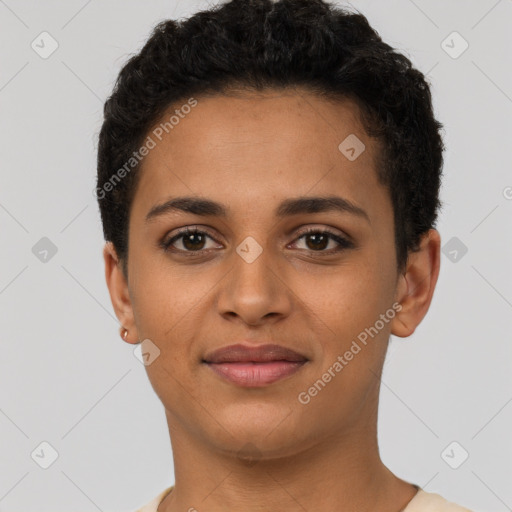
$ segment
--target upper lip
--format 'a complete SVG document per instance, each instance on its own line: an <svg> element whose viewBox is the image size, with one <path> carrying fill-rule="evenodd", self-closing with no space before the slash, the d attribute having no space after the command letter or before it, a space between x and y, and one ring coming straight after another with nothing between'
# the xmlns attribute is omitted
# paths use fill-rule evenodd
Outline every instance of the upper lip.
<svg viewBox="0 0 512 512"><path fill-rule="evenodd" d="M277 361L304 362L308 360L305 356L291 349L275 344L267 344L255 346L251 346L240 344L235 344L218 349L206 355L203 360L204 362L211 363L242 362L262 362Z"/></svg>

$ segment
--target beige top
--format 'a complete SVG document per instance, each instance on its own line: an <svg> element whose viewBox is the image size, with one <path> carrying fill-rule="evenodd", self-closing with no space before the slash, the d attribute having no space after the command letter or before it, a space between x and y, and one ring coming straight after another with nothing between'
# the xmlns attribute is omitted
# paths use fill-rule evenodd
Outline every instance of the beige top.
<svg viewBox="0 0 512 512"><path fill-rule="evenodd" d="M448 501L439 495L434 493L430 493L425 491L420 488L417 493L404 509L400 512L472 512L468 509ZM137 510L136 512L157 512L158 506L163 500L172 490L174 486L171 486L163 491L143 507Z"/></svg>

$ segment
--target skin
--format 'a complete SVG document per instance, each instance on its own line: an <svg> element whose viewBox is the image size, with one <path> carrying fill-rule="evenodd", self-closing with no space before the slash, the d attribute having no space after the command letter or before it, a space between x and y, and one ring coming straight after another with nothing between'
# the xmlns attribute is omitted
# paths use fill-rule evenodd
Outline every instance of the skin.
<svg viewBox="0 0 512 512"><path fill-rule="evenodd" d="M112 303L121 325L128 329L127 343L149 339L160 348L160 355L146 368L150 382L165 408L174 457L175 489L160 503L159 512L245 510L330 511L401 511L418 490L389 471L380 459L377 438L377 419L380 378L390 334L400 337L411 336L430 306L439 271L440 235L434 228L424 235L419 251L410 254L405 272L397 273L393 213L389 192L376 180L375 161L379 148L376 140L368 137L360 123L356 105L348 100L327 101L303 89L198 98L198 105L145 157L130 216L127 279L111 242L104 246L105 273ZM223 380L201 362L207 352L245 340L251 344L278 343L302 353L310 359L296 374L261 388L243 388ZM286 198L330 195L346 198L366 211L370 221L352 214L330 211L275 218L274 209ZM307 405L297 401L298 394L309 389L349 348L360 332L374 324L396 302L403 307ZM220 202L229 209L226 219L174 211L145 223L145 215L155 205L176 196L197 196ZM311 236L300 237L300 230L306 227L331 230L354 241L354 247L325 255L339 245L333 239L317 246ZM186 246L183 238L174 242L175 252L165 252L157 243L187 226L207 229L207 236ZM355 134L367 147L355 161L348 160L337 147L350 134ZM250 264L235 251L248 235L262 247L262 253ZM187 250L204 251L191 258L178 254Z"/></svg>

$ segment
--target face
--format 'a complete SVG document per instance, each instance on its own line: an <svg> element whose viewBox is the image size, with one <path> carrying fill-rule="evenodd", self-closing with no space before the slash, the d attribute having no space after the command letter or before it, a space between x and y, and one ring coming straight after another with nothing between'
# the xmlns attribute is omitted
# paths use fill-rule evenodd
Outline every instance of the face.
<svg viewBox="0 0 512 512"><path fill-rule="evenodd" d="M122 324L129 328L131 343L148 339L160 349L160 355L146 367L151 384L164 405L171 431L185 431L220 452L235 453L252 442L263 457L285 456L312 445L320 438L346 435L375 419L379 379L390 333L400 324L397 301L403 297L406 283L397 276L392 205L387 189L378 182L375 166L378 148L375 139L368 138L358 119L356 106L348 101L331 102L304 91L269 91L259 94L197 98L197 105L170 130L164 133L142 162L141 177L130 214L127 283L115 267L117 285L109 285ZM273 343L300 353L307 362L294 365L295 371L269 383L243 385L221 376L203 361L213 350L239 343L251 346ZM154 208L181 196L217 202L215 209ZM339 145L349 136L355 151ZM357 156L362 146L354 146L354 135L366 148ZM320 198L317 202L299 203L297 199ZM337 199L336 208L321 199ZM185 228L198 233L182 234ZM127 295L122 303L123 285Z"/></svg>

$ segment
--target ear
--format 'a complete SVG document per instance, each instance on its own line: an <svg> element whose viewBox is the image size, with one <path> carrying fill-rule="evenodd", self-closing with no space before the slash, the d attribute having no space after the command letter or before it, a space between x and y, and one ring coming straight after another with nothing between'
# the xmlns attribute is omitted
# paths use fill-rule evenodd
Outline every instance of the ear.
<svg viewBox="0 0 512 512"><path fill-rule="evenodd" d="M440 269L440 234L436 229L431 229L422 236L418 251L409 253L405 272L399 276L395 300L401 304L402 309L397 312L391 324L391 334L400 337L408 337L413 333L426 314L430 306Z"/></svg>
<svg viewBox="0 0 512 512"><path fill-rule="evenodd" d="M112 304L116 315L121 325L128 330L125 342L132 344L138 344L138 334L135 324L133 311L129 293L128 285L124 274L122 270L122 266L112 242L107 242L103 249L103 254L105 265L105 276Z"/></svg>

